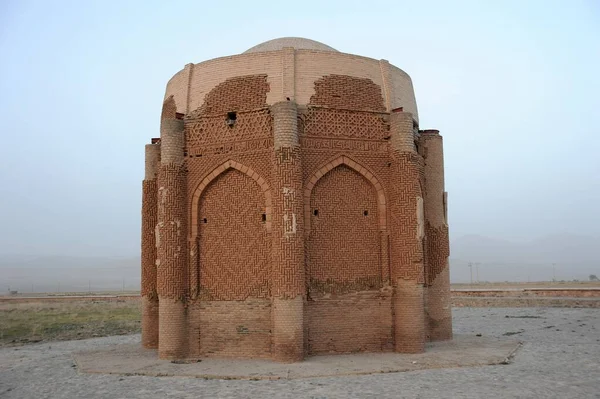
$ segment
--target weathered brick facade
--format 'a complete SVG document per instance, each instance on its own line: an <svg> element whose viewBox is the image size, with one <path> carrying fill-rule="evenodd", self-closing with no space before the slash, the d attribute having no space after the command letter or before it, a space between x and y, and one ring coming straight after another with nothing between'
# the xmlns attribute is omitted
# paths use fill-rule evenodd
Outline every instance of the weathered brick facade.
<svg viewBox="0 0 600 399"><path fill-rule="evenodd" d="M161 120L161 137L146 147L146 176L143 184L142 245L143 346L158 349L160 358L179 359L211 356L268 358L286 362L300 360L311 354L396 351L405 353L422 352L426 341L452 338L448 265L448 231L443 174L442 140L436 130L419 131L412 83L407 74L388 63L338 52L317 42L288 38L255 47L244 54L188 65L168 83Z"/></svg>

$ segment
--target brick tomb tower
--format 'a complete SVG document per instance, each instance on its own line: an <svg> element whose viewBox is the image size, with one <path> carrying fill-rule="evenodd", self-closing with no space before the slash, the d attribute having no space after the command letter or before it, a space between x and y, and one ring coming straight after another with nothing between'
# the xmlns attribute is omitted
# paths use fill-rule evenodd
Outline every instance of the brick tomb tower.
<svg viewBox="0 0 600 399"><path fill-rule="evenodd" d="M147 145L142 210L142 341L145 348L158 348L159 358L172 359L207 357L258 357L293 363L314 354L369 352L420 353L428 341L452 339L448 260L449 250L442 139L437 130L420 130L411 77L386 61L342 53L321 43L301 38L282 38L266 42L237 55L187 65L168 81L161 117L160 136Z"/></svg>

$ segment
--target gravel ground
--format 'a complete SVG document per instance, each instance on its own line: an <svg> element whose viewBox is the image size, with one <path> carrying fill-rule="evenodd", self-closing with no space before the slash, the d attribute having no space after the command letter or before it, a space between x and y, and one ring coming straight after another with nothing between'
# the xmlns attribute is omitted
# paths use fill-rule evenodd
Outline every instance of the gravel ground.
<svg viewBox="0 0 600 399"><path fill-rule="evenodd" d="M361 376L270 381L207 380L191 378L100 375L78 374L71 356L72 352L103 347L117 343L132 343L140 340L139 335L39 344L17 348L0 348L0 398L214 398L307 398L314 399L349 398L600 398L600 309L517 308L460 308L454 310L455 333L501 337L506 334L525 341L511 365L429 370Z"/></svg>

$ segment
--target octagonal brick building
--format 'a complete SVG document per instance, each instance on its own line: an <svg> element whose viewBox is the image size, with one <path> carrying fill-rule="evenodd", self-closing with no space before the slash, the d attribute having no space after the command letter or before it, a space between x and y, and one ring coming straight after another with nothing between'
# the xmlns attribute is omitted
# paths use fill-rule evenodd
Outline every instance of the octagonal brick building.
<svg viewBox="0 0 600 399"><path fill-rule="evenodd" d="M340 52L319 42L300 38L280 38L257 45L241 54L186 65L168 81L162 109L159 138L153 138L146 148L142 212L142 346L158 349L159 358L174 359L209 357L256 357L291 362L316 354L368 352L422 353L427 341L452 339L448 260L448 226L441 136L437 130L420 130L416 102L410 76L388 62Z"/></svg>

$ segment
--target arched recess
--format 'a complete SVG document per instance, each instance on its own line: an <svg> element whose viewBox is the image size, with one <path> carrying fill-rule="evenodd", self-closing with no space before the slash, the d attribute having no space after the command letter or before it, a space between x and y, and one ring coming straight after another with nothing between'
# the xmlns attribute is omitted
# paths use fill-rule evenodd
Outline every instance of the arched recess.
<svg viewBox="0 0 600 399"><path fill-rule="evenodd" d="M223 356L264 356L269 354L271 349L270 323L272 319L270 293L272 241L266 225L268 211L270 219L270 190L264 179L251 169L233 161L228 161L211 172L197 188L192 198L192 220L194 237L191 259L190 276L197 294L189 308L191 324L191 339L198 347L199 355L213 354Z"/></svg>
<svg viewBox="0 0 600 399"><path fill-rule="evenodd" d="M382 184L379 181L371 172L347 156L339 156L321 167L311 176L305 186L304 193L304 213L305 230L307 237L310 233L310 200L312 191L318 180L330 171L340 165L345 165L361 175L370 182L371 182L376 191L377 195L379 226L381 232L387 230L387 203Z"/></svg>
<svg viewBox="0 0 600 399"><path fill-rule="evenodd" d="M265 179L252 169L236 161L229 160L215 168L211 173L206 176L196 188L192 197L190 217L190 237L189 241L190 249L190 265L189 274L190 292L193 298L197 296L200 282L198 266L200 254L199 241L199 214L200 200L208 185L225 172L230 169L234 169L246 175L258 184L264 196L265 208L265 227L267 232L271 232L272 216L272 201L271 190Z"/></svg>
<svg viewBox="0 0 600 399"><path fill-rule="evenodd" d="M386 222L387 218L386 201L382 185L372 173L347 157L342 156L326 164L315 173L305 186L305 226L309 221L311 230L306 239L306 260L307 294L310 298L305 309L309 354L316 354L333 352L340 353L387 350L393 342L391 326L391 291L381 291L389 275L385 253L387 248Z"/></svg>
<svg viewBox="0 0 600 399"><path fill-rule="evenodd" d="M218 176L229 169L233 168L247 175L258 183L265 197L266 211L266 223L267 231L270 231L272 218L272 208L271 191L265 179L252 169L236 161L229 160L216 168L207 176L202 181L195 190L191 203L191 240L196 240L198 233L198 207L201 195L207 186Z"/></svg>

